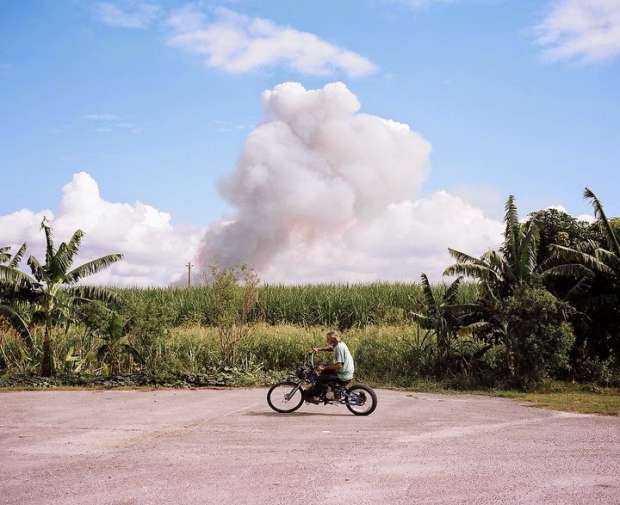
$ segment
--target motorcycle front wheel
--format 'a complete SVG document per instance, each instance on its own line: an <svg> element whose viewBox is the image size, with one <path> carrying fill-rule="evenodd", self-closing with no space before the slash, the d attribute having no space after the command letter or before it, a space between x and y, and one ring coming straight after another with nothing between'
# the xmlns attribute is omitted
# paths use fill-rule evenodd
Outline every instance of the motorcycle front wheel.
<svg viewBox="0 0 620 505"><path fill-rule="evenodd" d="M303 391L297 383L289 381L276 384L269 389L267 396L267 401L270 407L275 411L281 413L292 413L301 407L304 401L303 395Z"/></svg>

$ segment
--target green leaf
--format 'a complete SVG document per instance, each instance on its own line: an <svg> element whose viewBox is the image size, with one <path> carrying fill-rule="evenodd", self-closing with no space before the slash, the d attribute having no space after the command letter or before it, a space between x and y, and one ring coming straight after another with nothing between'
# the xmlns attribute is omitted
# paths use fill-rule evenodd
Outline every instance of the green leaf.
<svg viewBox="0 0 620 505"><path fill-rule="evenodd" d="M444 298L445 303L449 304L453 304L456 300L460 284L463 279L464 278L460 276L453 281L451 285L447 289Z"/></svg>
<svg viewBox="0 0 620 505"><path fill-rule="evenodd" d="M25 243L21 245L21 246L17 252L11 259L8 265L11 268L17 268L23 257L26 251L27 247Z"/></svg>
<svg viewBox="0 0 620 505"><path fill-rule="evenodd" d="M612 270L616 272L616 276L620 277L620 257L612 252L604 249L599 248L595 252L595 257L601 262L608 266Z"/></svg>
<svg viewBox="0 0 620 505"><path fill-rule="evenodd" d="M128 343L124 343L122 346L125 352L129 354L133 357L135 361L142 364L143 363L143 359L139 352L132 346Z"/></svg>
<svg viewBox="0 0 620 505"><path fill-rule="evenodd" d="M62 272L67 272L73 262L74 256L78 253L81 242L84 235L83 231L78 229L73 235L68 243L62 243L57 252L54 260Z"/></svg>
<svg viewBox="0 0 620 505"><path fill-rule="evenodd" d="M418 323L422 328L428 329L433 327L433 320L429 317L425 315L414 312L410 312L410 315L414 321Z"/></svg>
<svg viewBox="0 0 620 505"><path fill-rule="evenodd" d="M505 244L504 244L506 252L511 260L516 261L519 256L518 251L518 240L519 242L518 234L520 227L514 196L510 194L505 205Z"/></svg>
<svg viewBox="0 0 620 505"><path fill-rule="evenodd" d="M620 256L620 242L613 229L603 209L603 206L597 197L587 186L584 191L584 198L590 201L595 211L595 215L599 221L600 227L608 242L609 249L613 251L616 255Z"/></svg>
<svg viewBox="0 0 620 505"><path fill-rule="evenodd" d="M72 297L88 303L98 301L106 303L117 303L120 301L118 296L112 291L106 288L95 286L72 286L64 289L64 292Z"/></svg>
<svg viewBox="0 0 620 505"><path fill-rule="evenodd" d="M0 305L0 313L8 322L11 326L21 337L29 350L33 350L34 346L32 337L27 325L23 318L11 307L7 305Z"/></svg>
<svg viewBox="0 0 620 505"><path fill-rule="evenodd" d="M44 231L46 239L46 265L51 266L55 253L53 236L53 232L51 227L46 217L44 217L41 223L41 227Z"/></svg>
<svg viewBox="0 0 620 505"><path fill-rule="evenodd" d="M0 284L8 285L16 289L23 287L29 287L35 284L37 281L27 274L21 271L14 268L9 267L5 265L0 265Z"/></svg>
<svg viewBox="0 0 620 505"><path fill-rule="evenodd" d="M426 302L426 307L429 312L438 313L438 305L434 296L432 288L428 279L425 273L421 273L421 280L422 284L423 292Z"/></svg>
<svg viewBox="0 0 620 505"><path fill-rule="evenodd" d="M111 352L111 348L109 344L105 343L98 348L96 355L97 359L99 362L103 362L108 354Z"/></svg>
<svg viewBox="0 0 620 505"><path fill-rule="evenodd" d="M593 277L593 271L585 266L581 264L575 263L568 263L554 266L549 268L543 273L543 277L547 278L552 277L565 277L580 278L586 276Z"/></svg>
<svg viewBox="0 0 620 505"><path fill-rule="evenodd" d="M30 256L27 263L31 270L32 274L37 281L41 282L45 281L47 276L44 268L34 256Z"/></svg>
<svg viewBox="0 0 620 505"><path fill-rule="evenodd" d="M0 264L3 264L7 262L11 259L10 251L11 247L9 246L3 246L5 247L0 247Z"/></svg>
<svg viewBox="0 0 620 505"><path fill-rule="evenodd" d="M68 273L65 278L67 283L72 284L86 277L94 274L123 259L123 254L110 254L88 262L76 268Z"/></svg>

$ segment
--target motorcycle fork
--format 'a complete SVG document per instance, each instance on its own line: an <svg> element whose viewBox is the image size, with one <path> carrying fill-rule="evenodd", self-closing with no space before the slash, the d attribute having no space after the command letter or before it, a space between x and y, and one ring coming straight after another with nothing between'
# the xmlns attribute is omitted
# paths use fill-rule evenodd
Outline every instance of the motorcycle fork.
<svg viewBox="0 0 620 505"><path fill-rule="evenodd" d="M293 388L290 392L285 395L286 400L289 401L294 395L297 391L297 390L301 388L301 385L302 384L298 383L295 388ZM302 388L302 392L303 394L303 390Z"/></svg>

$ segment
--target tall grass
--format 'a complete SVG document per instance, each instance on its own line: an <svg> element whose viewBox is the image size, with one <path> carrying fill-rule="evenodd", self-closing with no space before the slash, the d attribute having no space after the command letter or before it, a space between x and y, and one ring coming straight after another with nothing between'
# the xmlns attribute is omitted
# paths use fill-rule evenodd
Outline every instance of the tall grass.
<svg viewBox="0 0 620 505"><path fill-rule="evenodd" d="M272 324L289 324L305 326L338 326L345 329L356 326L405 323L408 319L408 315L420 302L422 294L420 285L416 283L372 283L368 284L267 285L258 288L258 302L250 314L250 321ZM117 290L124 301L120 310L130 316L148 311L160 314L163 323L175 326L188 323L213 324L209 309L212 290L208 287L186 288L121 288ZM460 303L471 303L476 298L476 285L463 283L460 290ZM445 290L444 284L437 284L435 290Z"/></svg>
<svg viewBox="0 0 620 505"><path fill-rule="evenodd" d="M355 358L357 378L373 382L398 385L408 385L431 374L436 354L435 340L430 334L414 326L367 326L352 329L344 333L343 337ZM141 369L152 373L201 373L221 367L222 359L216 328L194 325L176 327L166 333L150 338L131 337L132 344L136 347L144 359ZM237 366L273 372L292 370L303 362L309 349L325 343L325 329L321 327L303 327L288 325L269 325L261 323L254 325L250 334L239 343ZM93 355L100 343L98 339L83 328L76 326L67 331L56 331L53 340L53 354L59 371L101 374L103 370ZM23 345L18 336L9 332L0 336L0 356L10 371L26 373L36 371L36 362L24 352ZM138 370L138 364L131 364L127 355L124 365L124 371ZM34 331L35 348L41 346L41 331ZM329 353L318 357L326 362L332 361Z"/></svg>
<svg viewBox="0 0 620 505"><path fill-rule="evenodd" d="M258 300L249 317L251 332L239 344L235 354L236 366L278 372L293 368L301 362L308 348L324 343L325 329L336 327L345 330L344 338L356 358L357 377L376 383L405 385L433 375L437 357L437 349L434 336L418 327L409 317L410 311L419 309L423 292L417 283L329 284L295 286L265 285L258 288ZM145 361L139 366L126 355L123 365L125 371L140 369L154 374L201 373L222 367L225 362L214 321L214 293L211 287L187 288L116 288L121 302L116 309L129 319L129 339ZM95 357L101 341L97 327L109 314L102 312L95 306L87 306L82 324L55 328L53 338L54 359L60 371L101 375L107 372ZM35 353L28 353L17 335L5 329L0 329L0 370L36 373L41 347L41 328L33 327ZM460 302L472 302L476 296L474 284L464 284L459 291ZM446 288L440 283L433 288L440 291Z"/></svg>

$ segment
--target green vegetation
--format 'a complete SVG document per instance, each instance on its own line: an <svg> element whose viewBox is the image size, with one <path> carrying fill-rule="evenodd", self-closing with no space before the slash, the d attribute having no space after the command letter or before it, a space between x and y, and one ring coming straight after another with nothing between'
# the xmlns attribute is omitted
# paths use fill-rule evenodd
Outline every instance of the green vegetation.
<svg viewBox="0 0 620 505"><path fill-rule="evenodd" d="M417 303L422 301L422 287L415 283L372 283L364 284L272 285L257 286L257 301L248 315L248 322L264 322L270 324L293 324L303 326L314 326L337 327L342 330L357 326L401 322L409 319L409 312ZM147 307L159 313L164 320L173 326L194 323L210 326L216 323L214 315L209 311L212 304L212 285L188 288L120 288L114 290L124 302L118 309L128 316ZM473 284L462 283L458 292L458 300L463 303L475 300L478 288ZM442 291L446 288L439 284L433 290Z"/></svg>
<svg viewBox="0 0 620 505"><path fill-rule="evenodd" d="M97 302L109 303L115 300L114 294L103 288L76 284L84 278L96 273L123 258L120 254L108 255L88 262L71 270L74 259L78 252L83 235L82 230L77 230L68 242L61 243L59 247L55 248L52 230L45 218L41 224L46 240L45 264L41 264L34 256L30 256L27 262L33 276L16 269L24 250L23 246L8 266L0 265L0 284L4 295L9 303L4 305L13 309L14 315L9 320L28 341L32 340L23 318L19 314L20 305L28 304L27 311L32 324L43 324L44 330L41 358L41 375L50 376L54 371L51 348L51 332L56 325L63 323L67 326L75 321L74 317L78 314L80 305Z"/></svg>
<svg viewBox="0 0 620 505"><path fill-rule="evenodd" d="M436 342L433 334L414 325L398 326L382 326L356 327L344 333L347 343L356 358L357 376L374 383L400 387L410 387L433 375L436 362ZM123 352L120 331L114 337L118 370L128 374L144 368L140 358L145 356L148 370L156 374L171 375L182 373L199 374L221 369L230 351L221 345L221 336L218 328L195 325L177 327L148 339L133 339L131 352ZM275 326L259 323L239 342L235 349L236 358L234 367L249 373L255 373L259 383L264 372L287 372L303 361L307 352L311 347L324 344L325 328L284 325ZM65 363L67 356L71 356L71 367L78 367L82 375L107 375L109 361L93 359L101 348L102 336L88 332L84 326L75 326L68 333L60 329L54 339L53 353L55 361L60 364ZM36 364L23 351L20 338L9 333L0 343L0 354L12 370L21 373L36 372ZM454 376L446 376L441 386L458 388L460 383ZM34 331L35 347L41 344L42 332ZM104 337L105 346L110 341L110 337Z"/></svg>
<svg viewBox="0 0 620 505"><path fill-rule="evenodd" d="M533 214L522 224L512 197L506 203L504 243L500 249L475 257L456 250L449 250L456 262L445 270L453 282L432 286L423 273L421 283L330 284L297 286L261 285L252 271L243 267L226 270L212 269L209 286L190 288L102 289L77 282L121 258L112 254L70 269L83 235L79 230L56 250L48 223L42 225L47 245L44 265L29 257L30 276L18 269L26 250L24 245L13 256L8 248L0 249L0 385L34 381L37 374L55 376L44 384L60 383L157 384L199 385L212 384L262 384L283 375L302 360L307 349L322 342L326 328L340 328L355 357L358 378L382 385L413 388L430 383L439 388L535 391L551 405L559 391L540 393L550 379L592 384L602 388L620 387L620 221L607 218L597 197L587 189L584 196L592 203L598 222L589 225L550 208ZM593 401L588 390L571 391L580 406ZM601 401L612 406L617 389L612 391Z"/></svg>
<svg viewBox="0 0 620 505"><path fill-rule="evenodd" d="M587 414L600 414L616 416L620 416L620 388L608 388L604 389L563 383L552 383L535 392L507 391L496 392L496 396L529 402L534 406L556 410L575 412Z"/></svg>

